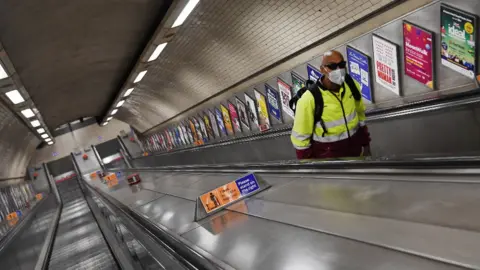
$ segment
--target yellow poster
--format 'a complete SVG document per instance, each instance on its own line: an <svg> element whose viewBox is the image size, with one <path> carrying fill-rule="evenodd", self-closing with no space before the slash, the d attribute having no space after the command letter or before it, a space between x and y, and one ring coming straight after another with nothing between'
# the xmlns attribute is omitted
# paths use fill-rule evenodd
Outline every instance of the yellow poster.
<svg viewBox="0 0 480 270"><path fill-rule="evenodd" d="M229 111L225 106L221 105L221 109L225 126L229 135L233 135L234 133L233 128L230 117Z"/></svg>
<svg viewBox="0 0 480 270"><path fill-rule="evenodd" d="M257 101L258 106L259 120L259 127L260 131L265 131L270 129L270 124L268 111L265 96L256 90L255 91L255 97Z"/></svg>

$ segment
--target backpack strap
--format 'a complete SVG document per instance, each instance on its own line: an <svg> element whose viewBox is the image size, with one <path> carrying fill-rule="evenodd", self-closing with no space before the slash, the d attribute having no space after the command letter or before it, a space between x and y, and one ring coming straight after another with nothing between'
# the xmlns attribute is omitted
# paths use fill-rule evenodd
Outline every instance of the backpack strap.
<svg viewBox="0 0 480 270"><path fill-rule="evenodd" d="M355 83L354 79L348 74L346 74L345 77L345 83L347 84L351 91L353 96L356 101L360 101L362 98L361 94L356 84Z"/></svg>
<svg viewBox="0 0 480 270"><path fill-rule="evenodd" d="M322 91L320 86L317 82L309 87L307 90L311 92L313 96L315 101L314 120L313 130L312 134L314 134L315 130L315 126L317 122L321 122L320 123L322 127L323 131L322 137L323 136L327 133L327 129L325 123L322 118L324 106L324 103L322 93L319 91Z"/></svg>

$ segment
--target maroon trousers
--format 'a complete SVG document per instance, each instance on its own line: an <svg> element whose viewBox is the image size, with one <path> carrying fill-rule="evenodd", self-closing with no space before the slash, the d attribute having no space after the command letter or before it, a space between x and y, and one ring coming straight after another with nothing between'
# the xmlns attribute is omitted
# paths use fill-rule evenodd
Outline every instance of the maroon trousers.
<svg viewBox="0 0 480 270"><path fill-rule="evenodd" d="M359 157L362 153L364 146L369 146L370 140L370 135L366 126L359 129L353 136L344 140L330 143L323 143L317 142L312 140L312 144L310 148L303 150L296 150L297 158L300 159L324 159L331 158L354 157Z"/></svg>

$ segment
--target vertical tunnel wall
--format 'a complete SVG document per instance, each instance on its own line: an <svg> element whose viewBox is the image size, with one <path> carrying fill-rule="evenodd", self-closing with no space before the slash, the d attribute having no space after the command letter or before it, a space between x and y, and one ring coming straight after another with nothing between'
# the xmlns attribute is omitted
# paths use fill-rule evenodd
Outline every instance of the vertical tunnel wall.
<svg viewBox="0 0 480 270"><path fill-rule="evenodd" d="M22 176L26 174L26 168L40 141L4 104L0 101L0 178L5 178Z"/></svg>

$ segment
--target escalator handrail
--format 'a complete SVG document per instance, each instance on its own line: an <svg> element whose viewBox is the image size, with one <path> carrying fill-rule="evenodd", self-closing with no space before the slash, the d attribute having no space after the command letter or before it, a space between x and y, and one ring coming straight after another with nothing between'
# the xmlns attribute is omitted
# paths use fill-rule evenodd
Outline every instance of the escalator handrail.
<svg viewBox="0 0 480 270"><path fill-rule="evenodd" d="M353 173L358 174L375 172L376 173L415 174L455 174L476 175L480 174L480 157L473 157L432 158L418 158L391 160L338 160L310 161L306 162L298 161L269 162L259 163L214 164L204 165L189 165L146 167L138 167L130 169L118 168L111 169L107 171L148 171L181 172L216 172L220 173L231 172L284 173L337 173L346 174Z"/></svg>
<svg viewBox="0 0 480 270"><path fill-rule="evenodd" d="M208 254L201 254L200 251L195 250L189 243L172 235L165 227L154 223L136 211L118 201L118 200L107 194L98 190L89 183L85 182L87 187L95 194L99 197L104 199L116 208L116 209L134 220L143 227L145 231L150 233L150 235L158 239L157 242L172 253L178 260L183 261L185 265L191 269L204 269L208 270L223 269L234 269L225 263L207 255Z"/></svg>
<svg viewBox="0 0 480 270"><path fill-rule="evenodd" d="M0 240L0 254L6 250L9 245L27 229L28 229L33 221L33 219L37 214L48 198L50 194L46 194L40 202L36 203L26 215L19 219L17 224L6 233Z"/></svg>
<svg viewBox="0 0 480 270"><path fill-rule="evenodd" d="M63 210L63 202L60 196L55 182L51 176L47 165L44 162L43 167L52 192L55 196L57 200L57 208L54 219L52 221L52 225L47 233L47 234L35 267L34 270L44 270L48 269L49 262L53 251L53 247L62 212Z"/></svg>
<svg viewBox="0 0 480 270"><path fill-rule="evenodd" d="M405 104L393 107L370 110L366 112L367 119L367 123L377 121L423 113L454 108L476 103L480 103L480 88L471 91L452 94ZM169 151L161 151L155 152L151 155L147 156L140 156L134 157L131 159L141 159L153 156L160 156L190 151L196 151L209 148L226 146L239 143L267 139L275 137L290 135L292 126L291 124L284 124L265 132L259 132L243 136L222 139L200 146L186 146L186 147Z"/></svg>

